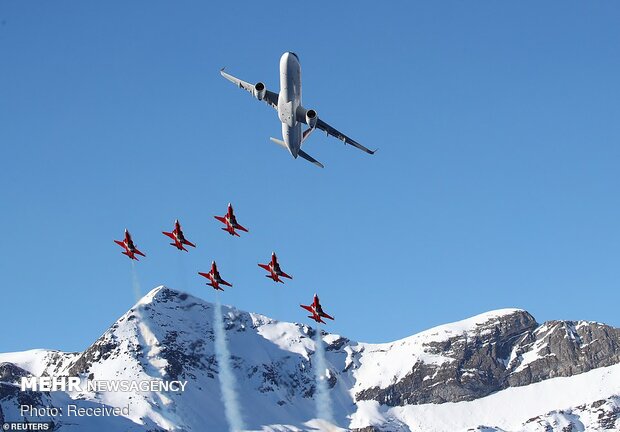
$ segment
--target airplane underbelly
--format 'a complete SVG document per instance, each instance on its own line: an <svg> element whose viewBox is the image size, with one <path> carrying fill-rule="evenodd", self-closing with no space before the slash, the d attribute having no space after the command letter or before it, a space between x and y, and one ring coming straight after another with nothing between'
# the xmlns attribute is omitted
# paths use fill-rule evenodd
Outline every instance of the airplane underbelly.
<svg viewBox="0 0 620 432"><path fill-rule="evenodd" d="M283 139L289 150L294 157L297 157L299 151L301 146L301 142L302 134L301 129L301 125L298 121L295 126L291 127L286 124L282 123L282 133Z"/></svg>
<svg viewBox="0 0 620 432"><path fill-rule="evenodd" d="M285 53L282 57L280 63L280 92L278 98L278 115L282 124L282 137L291 154L296 158L300 149L302 137L301 126L296 117L297 110L301 103L301 69L297 57L289 53Z"/></svg>
<svg viewBox="0 0 620 432"><path fill-rule="evenodd" d="M281 122L289 127L293 127L296 122L295 114L295 110L293 101L288 101L286 102L279 103L278 108L278 114Z"/></svg>
<svg viewBox="0 0 620 432"><path fill-rule="evenodd" d="M280 91L278 99L278 114L282 123L286 123L289 127L293 127L297 123L296 116L297 109L301 104L301 70L298 62L293 56L288 56L280 63Z"/></svg>

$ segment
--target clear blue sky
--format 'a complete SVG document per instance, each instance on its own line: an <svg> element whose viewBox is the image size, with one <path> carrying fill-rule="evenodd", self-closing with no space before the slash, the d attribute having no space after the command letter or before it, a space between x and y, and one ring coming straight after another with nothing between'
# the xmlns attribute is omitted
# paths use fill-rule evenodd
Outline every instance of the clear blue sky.
<svg viewBox="0 0 620 432"><path fill-rule="evenodd" d="M0 352L36 348L83 350L134 303L129 261L114 243L127 227L147 257L137 264L143 293L162 283L214 301L214 293L196 273L216 258L223 276L236 286L220 295L224 303L289 321L307 321L298 304L319 293L327 311L337 316L328 329L360 341L390 341L436 325L497 308L522 307L539 319L589 319L620 326L617 310L620 284L620 6L615 2L322 2L303 5L289 2L4 2L0 6L0 221L3 228L0 255L2 333ZM268 140L281 132L275 112L218 76L221 67L249 82L264 81L269 89L278 90L278 59L287 50L297 51L302 64L305 106L315 108L323 119L379 153L372 157L316 132L304 149L326 165L324 171L292 157ZM255 264L266 261L274 249L295 279L283 286L272 284ZM250 234L235 239L222 232L213 214L223 214L230 200ZM176 217L198 248L183 256L169 245L161 230L170 230Z"/></svg>

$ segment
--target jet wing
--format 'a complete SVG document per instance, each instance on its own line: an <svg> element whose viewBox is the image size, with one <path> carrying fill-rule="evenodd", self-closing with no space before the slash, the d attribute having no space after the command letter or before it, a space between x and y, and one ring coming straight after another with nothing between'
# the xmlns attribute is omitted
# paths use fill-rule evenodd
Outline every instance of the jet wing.
<svg viewBox="0 0 620 432"><path fill-rule="evenodd" d="M321 315L319 316L329 319L333 320L335 319L331 316L323 312L323 313L318 314Z"/></svg>
<svg viewBox="0 0 620 432"><path fill-rule="evenodd" d="M342 141L346 144L351 145L369 154L374 154L376 150L371 150L360 144L334 128L329 125L325 122L319 118L315 127L338 139ZM305 124L305 119L303 121Z"/></svg>
<svg viewBox="0 0 620 432"><path fill-rule="evenodd" d="M186 240L185 241L184 239L183 244L193 247L196 247L195 244L192 243Z"/></svg>
<svg viewBox="0 0 620 432"><path fill-rule="evenodd" d="M221 69L220 74L225 78L239 87L247 91L252 95L254 91L254 85L239 79L225 72L224 73L224 69ZM268 90L267 89L263 100L269 105L276 109L278 105L278 94Z"/></svg>

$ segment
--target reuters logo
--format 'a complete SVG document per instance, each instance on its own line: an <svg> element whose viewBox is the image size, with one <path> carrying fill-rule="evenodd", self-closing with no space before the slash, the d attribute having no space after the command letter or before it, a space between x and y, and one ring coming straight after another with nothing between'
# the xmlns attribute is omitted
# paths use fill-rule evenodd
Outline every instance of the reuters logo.
<svg viewBox="0 0 620 432"><path fill-rule="evenodd" d="M18 422L10 422L2 424L2 431L45 431L52 430L52 426L50 423L40 422L30 422L26 423Z"/></svg>

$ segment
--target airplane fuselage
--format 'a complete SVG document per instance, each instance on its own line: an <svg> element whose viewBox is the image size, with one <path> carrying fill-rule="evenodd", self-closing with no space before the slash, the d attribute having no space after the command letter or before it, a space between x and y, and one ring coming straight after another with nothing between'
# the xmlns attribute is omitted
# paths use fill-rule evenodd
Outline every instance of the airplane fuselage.
<svg viewBox="0 0 620 432"><path fill-rule="evenodd" d="M297 119L297 112L302 103L301 76L301 69L298 57L293 53L287 52L282 55L280 62L280 90L278 98L278 115L282 125L282 134L283 140L291 154L296 158L301 147L302 139L302 125Z"/></svg>

